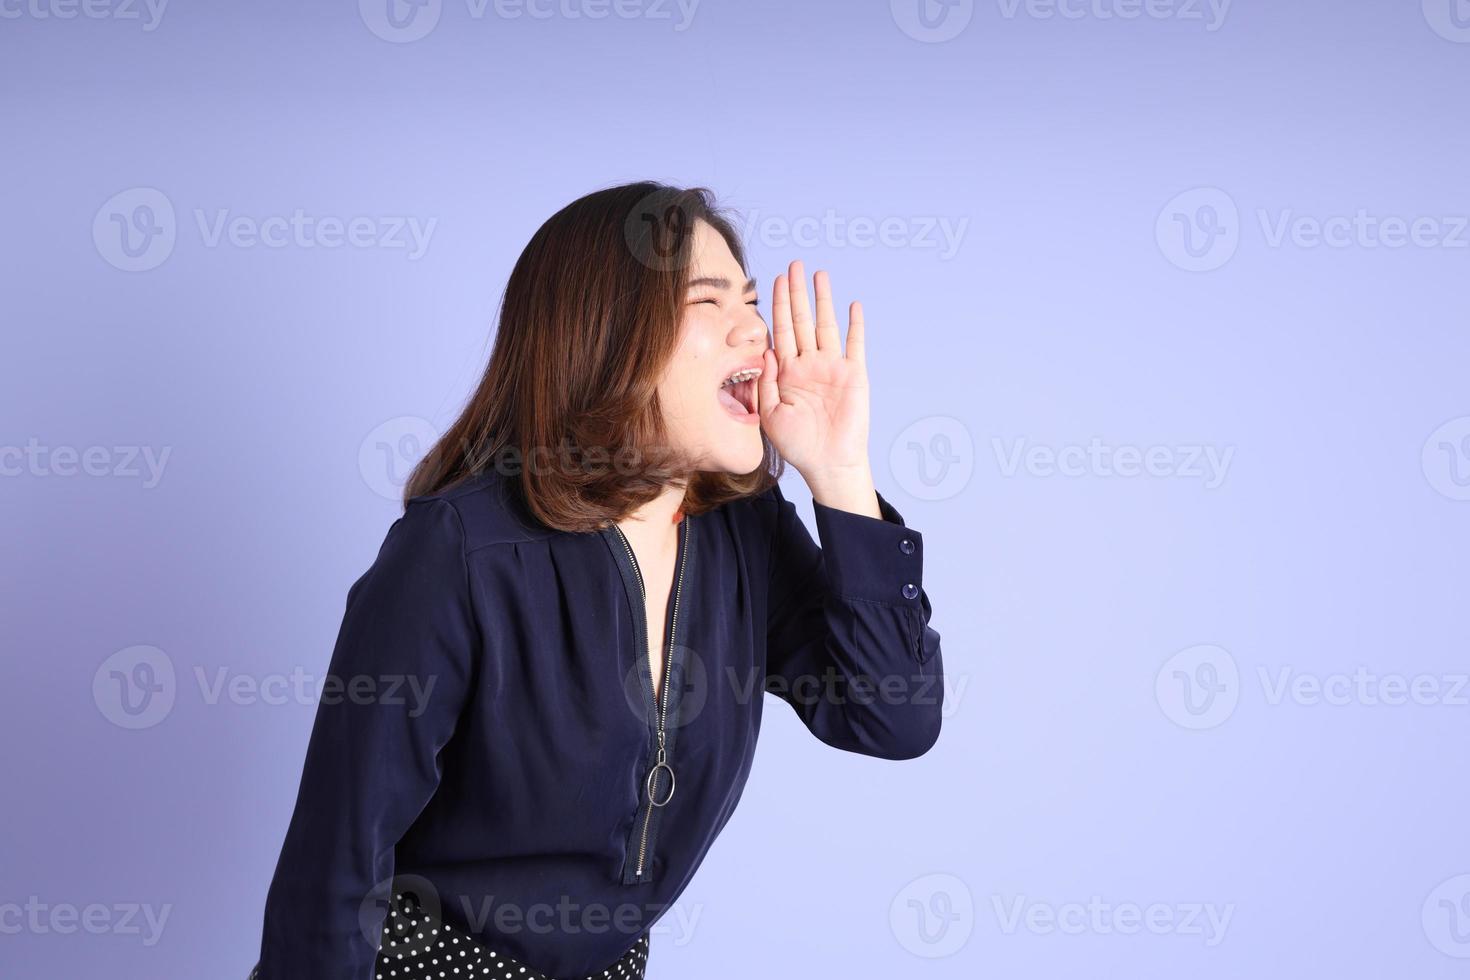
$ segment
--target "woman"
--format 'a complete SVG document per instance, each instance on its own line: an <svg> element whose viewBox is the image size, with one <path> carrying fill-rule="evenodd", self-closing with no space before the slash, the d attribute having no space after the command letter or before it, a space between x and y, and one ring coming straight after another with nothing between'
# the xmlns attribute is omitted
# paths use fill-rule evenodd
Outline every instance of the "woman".
<svg viewBox="0 0 1470 980"><path fill-rule="evenodd" d="M736 232L705 192L643 182L590 193L547 220L522 253L506 288L491 362L465 411L411 475L404 508L370 569L352 586L330 669L340 695L319 703L298 797L267 899L259 976L263 980L447 977L642 977L649 928L681 893L735 807L749 772L766 691L787 700L818 739L842 749L887 759L911 759L930 748L940 731L940 646L921 581L922 539L875 490L867 454L868 402L861 305L852 303L844 354L826 275L816 274L814 314L799 261L773 284L773 349ZM789 462L812 489L820 549L775 482Z"/></svg>

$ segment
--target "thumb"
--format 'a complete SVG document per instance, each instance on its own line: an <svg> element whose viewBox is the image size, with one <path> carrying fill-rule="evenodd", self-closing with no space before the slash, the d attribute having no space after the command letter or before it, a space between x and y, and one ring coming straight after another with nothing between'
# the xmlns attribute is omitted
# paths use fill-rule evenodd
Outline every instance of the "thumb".
<svg viewBox="0 0 1470 980"><path fill-rule="evenodd" d="M762 372L757 383L758 413L762 420L766 420L779 403L778 364L774 351L768 347L763 353L763 361Z"/></svg>

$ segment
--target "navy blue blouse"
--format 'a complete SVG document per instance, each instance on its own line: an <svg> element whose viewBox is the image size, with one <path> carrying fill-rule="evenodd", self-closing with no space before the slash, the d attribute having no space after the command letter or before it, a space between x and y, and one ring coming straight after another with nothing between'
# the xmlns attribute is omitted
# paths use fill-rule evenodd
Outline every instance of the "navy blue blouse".
<svg viewBox="0 0 1470 980"><path fill-rule="evenodd" d="M941 725L942 662L922 581L923 539L879 493L882 520L814 504L820 549L779 487L682 521L664 636L666 673L655 701L645 638L645 609L636 559L617 529L574 534L547 528L526 511L513 478L491 471L436 495L415 498L389 530L374 563L351 589L329 671L341 685L324 689L315 717L298 796L267 897L259 973L262 980L370 980L389 887L398 875L429 889L446 923L552 977L581 977L613 965L680 895L736 806L751 767L765 692L787 701L817 738L840 749L893 760L918 757L935 742Z"/></svg>

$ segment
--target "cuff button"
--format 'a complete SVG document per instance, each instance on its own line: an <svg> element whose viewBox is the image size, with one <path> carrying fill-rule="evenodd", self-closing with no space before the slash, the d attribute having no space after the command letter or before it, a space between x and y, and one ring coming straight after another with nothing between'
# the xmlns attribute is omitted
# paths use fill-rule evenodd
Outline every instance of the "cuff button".
<svg viewBox="0 0 1470 980"><path fill-rule="evenodd" d="M903 586L902 593L905 598L912 599L918 595L919 589L914 583L908 583Z"/></svg>

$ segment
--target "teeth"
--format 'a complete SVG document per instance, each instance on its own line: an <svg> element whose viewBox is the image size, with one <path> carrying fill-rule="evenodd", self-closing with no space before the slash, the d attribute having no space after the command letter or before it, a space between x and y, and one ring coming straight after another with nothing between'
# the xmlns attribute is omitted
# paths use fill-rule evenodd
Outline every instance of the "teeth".
<svg viewBox="0 0 1470 980"><path fill-rule="evenodd" d="M757 377L762 373L762 369L758 368L742 369L734 373L722 383L722 387L741 382Z"/></svg>

